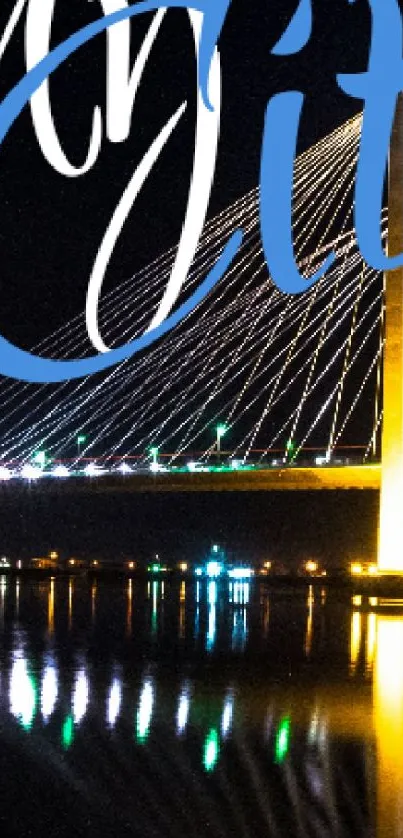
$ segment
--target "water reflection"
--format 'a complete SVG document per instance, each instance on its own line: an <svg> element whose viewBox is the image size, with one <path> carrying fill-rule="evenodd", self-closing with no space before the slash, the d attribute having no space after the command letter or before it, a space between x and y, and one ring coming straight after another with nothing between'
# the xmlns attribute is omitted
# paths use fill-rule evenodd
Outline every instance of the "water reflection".
<svg viewBox="0 0 403 838"><path fill-rule="evenodd" d="M133 598L133 580L130 578L127 585L127 607L126 626L126 630L127 636L131 637L132 629L132 620Z"/></svg>
<svg viewBox="0 0 403 838"><path fill-rule="evenodd" d="M3 686L0 720L0 740L10 725L37 755L39 765L46 750L44 743L72 762L72 772L89 772L95 785L123 767L119 781L129 798L133 776L139 785L152 775L155 786L168 789L164 804L169 810L164 827L173 816L169 801L184 790L187 801L196 801L194 818L211 809L214 835L244 834L239 825L244 818L246 835L290 835L399 836L403 782L403 615L382 612L379 600L339 600L328 590L325 603L321 589L292 593L272 590L264 584L209 580L165 582L154 580L148 584L132 580L95 587L79 580L50 579L43 591L23 579L6 583L2 597L3 629L0 650L0 678ZM227 822L219 807L222 793L232 813ZM193 834L206 834L198 822ZM164 834L183 835L180 827Z"/></svg>
<svg viewBox="0 0 403 838"><path fill-rule="evenodd" d="M58 693L58 683L57 670L54 661L50 659L46 664L43 674L41 688L41 711L43 719L46 723L52 715L55 709Z"/></svg>
<svg viewBox="0 0 403 838"><path fill-rule="evenodd" d="M188 721L190 707L191 693L190 685L186 682L182 688L180 696L176 719L176 729L178 734L181 735L185 731Z"/></svg>
<svg viewBox="0 0 403 838"><path fill-rule="evenodd" d="M308 659L311 653L312 646L313 630L313 616L314 598L313 587L309 585L307 604L307 621L305 641L305 654Z"/></svg>
<svg viewBox="0 0 403 838"><path fill-rule="evenodd" d="M86 713L89 700L89 685L87 676L84 666L76 674L72 700L72 711L73 719L75 724L80 724Z"/></svg>
<svg viewBox="0 0 403 838"><path fill-rule="evenodd" d="M213 650L216 637L216 632L217 628L216 624L217 618L217 604L218 584L215 580L208 582L208 628L206 640L206 648L209 653Z"/></svg>
<svg viewBox="0 0 403 838"><path fill-rule="evenodd" d="M37 687L33 675L29 672L27 660L23 656L22 652L18 652L15 656L11 671L9 693L10 711L26 730L30 730L34 720L37 703Z"/></svg>
<svg viewBox="0 0 403 838"><path fill-rule="evenodd" d="M54 578L51 578L48 596L48 629L49 635L52 635L54 630L54 608L55 586L55 582Z"/></svg>
<svg viewBox="0 0 403 838"><path fill-rule="evenodd" d="M402 823L403 803L403 677L403 618L377 614L376 621L376 647L374 681L374 717L377 745L378 770L377 775L377 819L378 835L397 835Z"/></svg>
<svg viewBox="0 0 403 838"><path fill-rule="evenodd" d="M151 680L147 679L144 683L140 696L136 720L136 732L137 740L142 743L145 742L149 735L154 703L154 688Z"/></svg>
<svg viewBox="0 0 403 838"><path fill-rule="evenodd" d="M107 714L107 723L112 729L115 725L119 715L122 701L122 686L120 681L116 678L115 678L110 688L108 699Z"/></svg>

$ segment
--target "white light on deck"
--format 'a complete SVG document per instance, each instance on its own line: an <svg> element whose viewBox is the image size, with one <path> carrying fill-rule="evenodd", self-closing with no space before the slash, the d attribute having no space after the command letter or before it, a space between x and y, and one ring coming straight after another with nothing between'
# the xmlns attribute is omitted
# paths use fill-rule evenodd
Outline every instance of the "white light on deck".
<svg viewBox="0 0 403 838"><path fill-rule="evenodd" d="M41 469L32 465L26 464L21 470L21 477L25 479L32 480L37 479L41 477L43 473Z"/></svg>
<svg viewBox="0 0 403 838"><path fill-rule="evenodd" d="M123 475L131 474L132 473L132 469L127 463L123 463L118 467L118 471Z"/></svg>
<svg viewBox="0 0 403 838"><path fill-rule="evenodd" d="M68 477L70 473L68 468L66 466L62 465L58 465L52 470L51 475L57 478L63 478Z"/></svg>

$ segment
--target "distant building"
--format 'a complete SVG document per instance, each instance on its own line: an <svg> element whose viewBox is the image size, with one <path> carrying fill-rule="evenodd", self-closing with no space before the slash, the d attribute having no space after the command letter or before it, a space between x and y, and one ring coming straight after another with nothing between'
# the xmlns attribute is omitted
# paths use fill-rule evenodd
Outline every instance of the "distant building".
<svg viewBox="0 0 403 838"><path fill-rule="evenodd" d="M30 560L30 567L37 569L57 569L59 565L58 564L58 558L42 557L35 557Z"/></svg>

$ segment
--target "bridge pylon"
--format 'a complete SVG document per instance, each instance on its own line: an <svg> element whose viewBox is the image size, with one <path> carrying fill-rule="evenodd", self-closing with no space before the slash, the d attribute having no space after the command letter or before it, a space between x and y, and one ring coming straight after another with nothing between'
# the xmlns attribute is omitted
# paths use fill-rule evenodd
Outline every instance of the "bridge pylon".
<svg viewBox="0 0 403 838"><path fill-rule="evenodd" d="M381 486L378 549L378 571L383 574L403 574L403 268L384 273L385 335L383 369L383 412ZM388 255L393 256L403 252L403 94L399 96L390 148L388 199Z"/></svg>

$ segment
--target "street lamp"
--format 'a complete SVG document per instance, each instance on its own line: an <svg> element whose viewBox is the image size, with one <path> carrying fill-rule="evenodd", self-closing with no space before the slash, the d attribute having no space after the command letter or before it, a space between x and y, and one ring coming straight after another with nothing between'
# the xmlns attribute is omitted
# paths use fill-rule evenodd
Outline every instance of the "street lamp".
<svg viewBox="0 0 403 838"><path fill-rule="evenodd" d="M287 442L286 445L286 460L290 462L294 461L293 460L295 455L296 445L292 439L291 437Z"/></svg>
<svg viewBox="0 0 403 838"><path fill-rule="evenodd" d="M78 457L80 457L81 451L81 446L85 443L87 439L86 435L80 433L77 437L77 451Z"/></svg>
<svg viewBox="0 0 403 838"><path fill-rule="evenodd" d="M35 452L32 458L32 461L43 470L45 468L47 461L47 456L45 451L44 450L40 450L40 451Z"/></svg>
<svg viewBox="0 0 403 838"><path fill-rule="evenodd" d="M152 447L150 448L150 452L152 459L151 470L155 472L158 470L158 454L159 450L158 447Z"/></svg>
<svg viewBox="0 0 403 838"><path fill-rule="evenodd" d="M224 424L219 424L216 428L216 445L218 461L220 461L221 451L221 439L225 434L228 430L226 425Z"/></svg>

